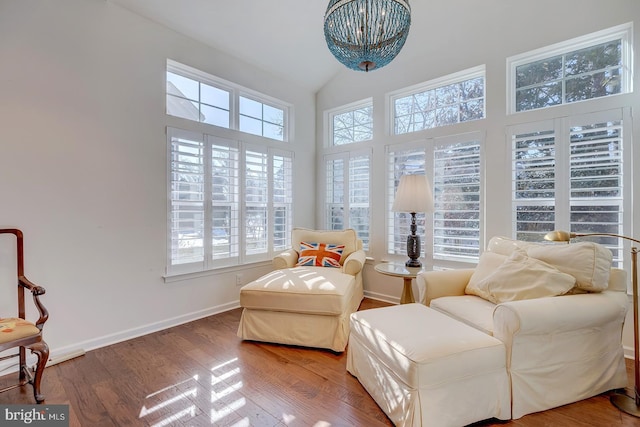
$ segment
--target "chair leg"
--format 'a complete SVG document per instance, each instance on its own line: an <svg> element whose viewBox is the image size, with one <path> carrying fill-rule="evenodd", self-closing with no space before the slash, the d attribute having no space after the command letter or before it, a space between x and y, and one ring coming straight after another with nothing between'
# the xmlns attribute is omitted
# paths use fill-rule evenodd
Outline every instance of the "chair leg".
<svg viewBox="0 0 640 427"><path fill-rule="evenodd" d="M26 354L25 347L20 346L19 349L19 381L20 385L26 385L29 381L28 371L24 370L27 368L26 363Z"/></svg>
<svg viewBox="0 0 640 427"><path fill-rule="evenodd" d="M37 403L41 403L45 400L44 396L40 392L40 386L43 374L49 355L49 348L45 341L41 341L30 346L31 353L35 354L38 359L33 378L29 381L32 385L35 399ZM20 371L29 369L25 364Z"/></svg>

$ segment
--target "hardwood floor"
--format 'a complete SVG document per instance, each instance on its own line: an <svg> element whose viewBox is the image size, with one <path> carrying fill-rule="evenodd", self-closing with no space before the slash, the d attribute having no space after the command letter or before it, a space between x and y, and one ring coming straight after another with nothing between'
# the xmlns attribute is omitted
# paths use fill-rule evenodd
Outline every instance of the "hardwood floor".
<svg viewBox="0 0 640 427"><path fill-rule="evenodd" d="M45 404L70 404L70 426L100 427L105 426L311 426L389 426L393 425L353 376L345 372L346 353L338 354L328 351L243 341L236 337L240 308L173 328L89 352L84 356L47 368L43 378L43 392L47 399ZM640 426L640 419L623 414L610 404L607 393L580 402L507 422L492 420L476 423L475 427L501 426L518 427L561 426ZM0 394L0 404L34 403L31 388L27 387ZM388 304L365 298L360 309L374 308ZM0 377L0 385L15 380L15 375ZM629 362L630 384L633 380Z"/></svg>

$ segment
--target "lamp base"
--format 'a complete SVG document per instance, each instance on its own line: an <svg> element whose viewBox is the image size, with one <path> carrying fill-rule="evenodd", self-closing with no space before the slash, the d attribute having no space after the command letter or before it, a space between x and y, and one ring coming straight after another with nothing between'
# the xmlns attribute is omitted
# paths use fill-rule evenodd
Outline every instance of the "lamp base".
<svg viewBox="0 0 640 427"><path fill-rule="evenodd" d="M610 397L610 402L620 410L630 415L640 418L640 407L636 405L635 399L625 394L615 394Z"/></svg>
<svg viewBox="0 0 640 427"><path fill-rule="evenodd" d="M420 261L416 259L410 259L405 262L405 266L408 267L422 267L422 265Z"/></svg>
<svg viewBox="0 0 640 427"><path fill-rule="evenodd" d="M421 267L422 265L418 258L419 258L421 250L420 237L416 233L417 229L416 218L416 213L411 211L411 228L410 226L411 234L407 238L407 255L409 259L405 264L406 267Z"/></svg>

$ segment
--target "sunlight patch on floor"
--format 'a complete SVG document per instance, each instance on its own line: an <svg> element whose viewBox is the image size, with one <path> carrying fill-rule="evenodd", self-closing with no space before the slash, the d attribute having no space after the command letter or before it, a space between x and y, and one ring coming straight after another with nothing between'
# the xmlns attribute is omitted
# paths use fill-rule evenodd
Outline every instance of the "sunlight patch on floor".
<svg viewBox="0 0 640 427"><path fill-rule="evenodd" d="M151 427L163 427L168 425L172 425L182 418L186 416L190 416L190 418L195 417L196 413L196 409L195 405L193 405L168 417L164 419L157 423L151 425Z"/></svg>
<svg viewBox="0 0 640 427"><path fill-rule="evenodd" d="M232 382L240 373L240 367L231 367L230 365L237 362L238 358L235 358L212 368L211 381L211 403L219 402L223 404L220 409L212 408L210 412L210 416L211 424L215 424L219 421L231 415L236 411L246 405L246 399L242 397L232 401L226 401L225 398L232 395L240 390L243 386L241 379L234 383L230 384L226 381ZM243 425L244 418L238 424ZM229 369L226 373L224 369Z"/></svg>
<svg viewBox="0 0 640 427"><path fill-rule="evenodd" d="M147 399L154 397L163 392L175 389L177 387L192 381L196 383L194 387L184 392L178 394L174 396L148 408L144 404L139 414L139 418L145 417L176 402L193 397L197 397L197 383L198 377L197 375L189 379L175 384L148 395ZM193 406L181 412L187 411L192 412L196 411L194 406Z"/></svg>

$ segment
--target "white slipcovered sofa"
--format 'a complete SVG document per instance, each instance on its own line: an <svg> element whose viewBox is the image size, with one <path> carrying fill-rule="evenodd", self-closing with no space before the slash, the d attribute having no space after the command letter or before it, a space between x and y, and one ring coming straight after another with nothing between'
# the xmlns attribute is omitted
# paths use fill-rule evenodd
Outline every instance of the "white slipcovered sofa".
<svg viewBox="0 0 640 427"><path fill-rule="evenodd" d="M515 419L531 413L545 410L587 398L609 390L626 387L627 380L622 343L622 330L628 305L625 271L611 267L611 252L599 245L586 242L567 245L529 243L501 237L493 237L481 257L478 266L474 269L421 272L417 278L420 302L434 309L500 340L506 348L506 364L511 390L511 416Z"/></svg>
<svg viewBox="0 0 640 427"><path fill-rule="evenodd" d="M349 337L349 315L357 310L363 298L362 269L367 258L354 229L324 231L296 228L292 232L292 248L276 256L272 261L276 270L242 287L240 291L240 304L243 310L237 334L241 339L329 349L338 352L344 351ZM315 265L319 258L307 255L314 252L314 244L340 245L339 261L330 259L321 266ZM310 249L301 254L301 245Z"/></svg>

